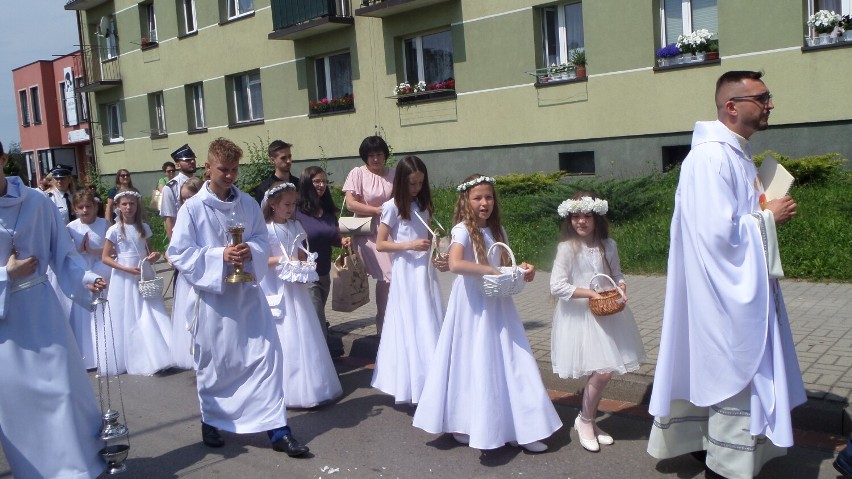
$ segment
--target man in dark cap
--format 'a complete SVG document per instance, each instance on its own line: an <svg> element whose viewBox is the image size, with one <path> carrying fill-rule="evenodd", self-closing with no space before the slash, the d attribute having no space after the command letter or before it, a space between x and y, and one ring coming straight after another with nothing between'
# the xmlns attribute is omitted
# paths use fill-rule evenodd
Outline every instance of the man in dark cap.
<svg viewBox="0 0 852 479"><path fill-rule="evenodd" d="M196 155L187 143L174 151L171 155L179 172L173 179L166 183L166 187L162 191L161 203L159 213L164 219L167 238L171 241L172 231L181 199L180 190L184 182L195 174L197 169L196 164Z"/></svg>
<svg viewBox="0 0 852 479"><path fill-rule="evenodd" d="M272 184L279 182L288 182L294 184L298 188L298 177L291 174L292 157L291 148L293 145L281 140L276 140L271 142L268 148L268 153L269 161L273 164L275 169L272 176L263 181L254 191L253 195L259 204L262 201L264 194Z"/></svg>
<svg viewBox="0 0 852 479"><path fill-rule="evenodd" d="M76 218L72 204L73 202L71 187L73 181L71 167L64 165L57 165L49 172L53 179L53 186L43 193L54 203L61 213L64 223L67 224Z"/></svg>

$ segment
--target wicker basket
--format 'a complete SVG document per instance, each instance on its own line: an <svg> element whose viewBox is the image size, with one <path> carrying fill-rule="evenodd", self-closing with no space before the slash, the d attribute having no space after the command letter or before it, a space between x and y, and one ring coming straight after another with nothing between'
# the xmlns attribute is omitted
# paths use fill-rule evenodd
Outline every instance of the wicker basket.
<svg viewBox="0 0 852 479"><path fill-rule="evenodd" d="M299 233L294 240L290 251L295 253L294 257L290 257L287 252L289 250L285 250L280 262L281 266L281 270L278 277L286 282L311 283L318 280L318 275L316 272L316 261L317 254L311 252L300 244L300 239L307 241L307 237L304 233ZM304 251L308 258L304 261L298 259L298 250ZM282 244L282 249L286 248Z"/></svg>
<svg viewBox="0 0 852 479"><path fill-rule="evenodd" d="M495 247L499 246L503 248L508 252L512 265L507 267L501 266L496 268L502 273L498 275L483 275L480 283L482 292L485 296L494 297L510 296L520 293L523 289L525 285L524 276L526 271L518 267L513 253L509 246L501 242L495 242L487 251L486 256L490 257L492 251Z"/></svg>
<svg viewBox="0 0 852 479"><path fill-rule="evenodd" d="M144 258L139 262L140 278L137 286L141 296L146 299L156 297L160 297L162 294L164 283L163 278L157 276L152 267L146 258ZM146 270L150 270L154 277L150 279L146 279Z"/></svg>
<svg viewBox="0 0 852 479"><path fill-rule="evenodd" d="M593 314L597 316L605 316L614 314L623 310L626 304L626 299L622 290L611 277L605 274L595 274L590 281L590 289L593 289L593 283L595 278L599 277L603 277L609 280L614 289L599 292L601 298L597 299L589 299L589 307Z"/></svg>

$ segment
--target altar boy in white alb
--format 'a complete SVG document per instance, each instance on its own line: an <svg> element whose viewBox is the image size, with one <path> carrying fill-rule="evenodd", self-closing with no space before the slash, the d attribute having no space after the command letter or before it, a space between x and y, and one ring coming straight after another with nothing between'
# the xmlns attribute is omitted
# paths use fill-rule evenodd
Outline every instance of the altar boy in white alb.
<svg viewBox="0 0 852 479"><path fill-rule="evenodd" d="M202 440L209 448L225 445L217 429L238 433L268 432L274 450L296 457L309 451L293 437L287 424L282 381L282 352L274 321L262 290L253 283L226 283L225 278L235 264L240 264L259 281L267 269L268 248L266 227L258 204L248 195L239 191L233 184L237 177L242 150L230 140L219 138L210 143L205 170L211 174L199 193L187 201L178 212L167 254L174 266L199 293L195 316L187 321L194 324L194 357L197 369L197 384L202 416ZM228 228L238 221L244 228L243 243L229 246Z"/></svg>
<svg viewBox="0 0 852 479"><path fill-rule="evenodd" d="M774 104L760 72L734 71L721 75L716 86L717 121L697 122L694 132L691 152L683 163L675 199L675 209L671 225L667 283L660 350L649 410L655 417L647 451L660 460L691 452L698 458L705 456L708 477L750 478L758 474L766 460L785 454L786 448L793 445L791 410L806 400L788 318L777 277L779 268L772 268L771 253L775 244L774 228L795 216L796 203L789 196L765 202L748 141L752 134L766 128Z"/></svg>

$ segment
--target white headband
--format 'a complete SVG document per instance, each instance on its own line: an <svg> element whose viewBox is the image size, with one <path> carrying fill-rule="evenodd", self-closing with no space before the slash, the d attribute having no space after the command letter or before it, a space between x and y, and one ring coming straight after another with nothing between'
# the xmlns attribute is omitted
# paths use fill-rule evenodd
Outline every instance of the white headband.
<svg viewBox="0 0 852 479"><path fill-rule="evenodd" d="M569 199L564 201L558 206L557 211L561 218L565 218L569 216L573 213L587 213L592 212L601 215L605 215L608 210L608 204L607 200L599 199L594 199L585 195L578 200Z"/></svg>
<svg viewBox="0 0 852 479"><path fill-rule="evenodd" d="M287 182L271 188L264 193L264 198L267 199L277 193L284 190L291 189L296 190L296 186L293 183Z"/></svg>
<svg viewBox="0 0 852 479"><path fill-rule="evenodd" d="M133 196L137 198L137 199L141 199L141 194L135 191L129 190L125 190L127 191L122 191L118 193L113 197L114 201L118 201L120 197L127 196Z"/></svg>
<svg viewBox="0 0 852 479"><path fill-rule="evenodd" d="M495 180L493 177L481 176L461 184L457 188L457 192L463 192L479 184L484 183L488 183L494 186Z"/></svg>

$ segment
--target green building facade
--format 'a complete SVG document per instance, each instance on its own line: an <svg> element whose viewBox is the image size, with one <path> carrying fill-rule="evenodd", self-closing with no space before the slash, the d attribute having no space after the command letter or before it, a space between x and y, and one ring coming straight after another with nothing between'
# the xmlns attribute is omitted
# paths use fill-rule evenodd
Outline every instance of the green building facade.
<svg viewBox="0 0 852 479"><path fill-rule="evenodd" d="M753 151L771 149L793 156L837 151L852 158L852 39L807 40L816 35L805 23L814 10L837 5L839 13L849 14L851 0L596 0L557 2L526 0L116 0L70 0L64 8L78 11L87 92L92 109L94 151L103 175L128 167L138 186L152 185L169 153L186 142L203 158L210 140L224 135L242 146L279 138L294 144L294 173L324 157L339 181L358 163L357 150L363 137L378 133L388 141L395 155L416 154L425 160L435 183L452 183L476 171L488 174L562 170L605 178L630 176L658 171L681 160L688 150L693 122L715 118L713 94L716 77L727 70L763 70L775 104L768 131L755 136ZM655 53L678 36L702 28L716 34L719 57L663 66ZM570 61L581 53L588 59L584 74ZM425 91L414 91L422 80Z"/></svg>

